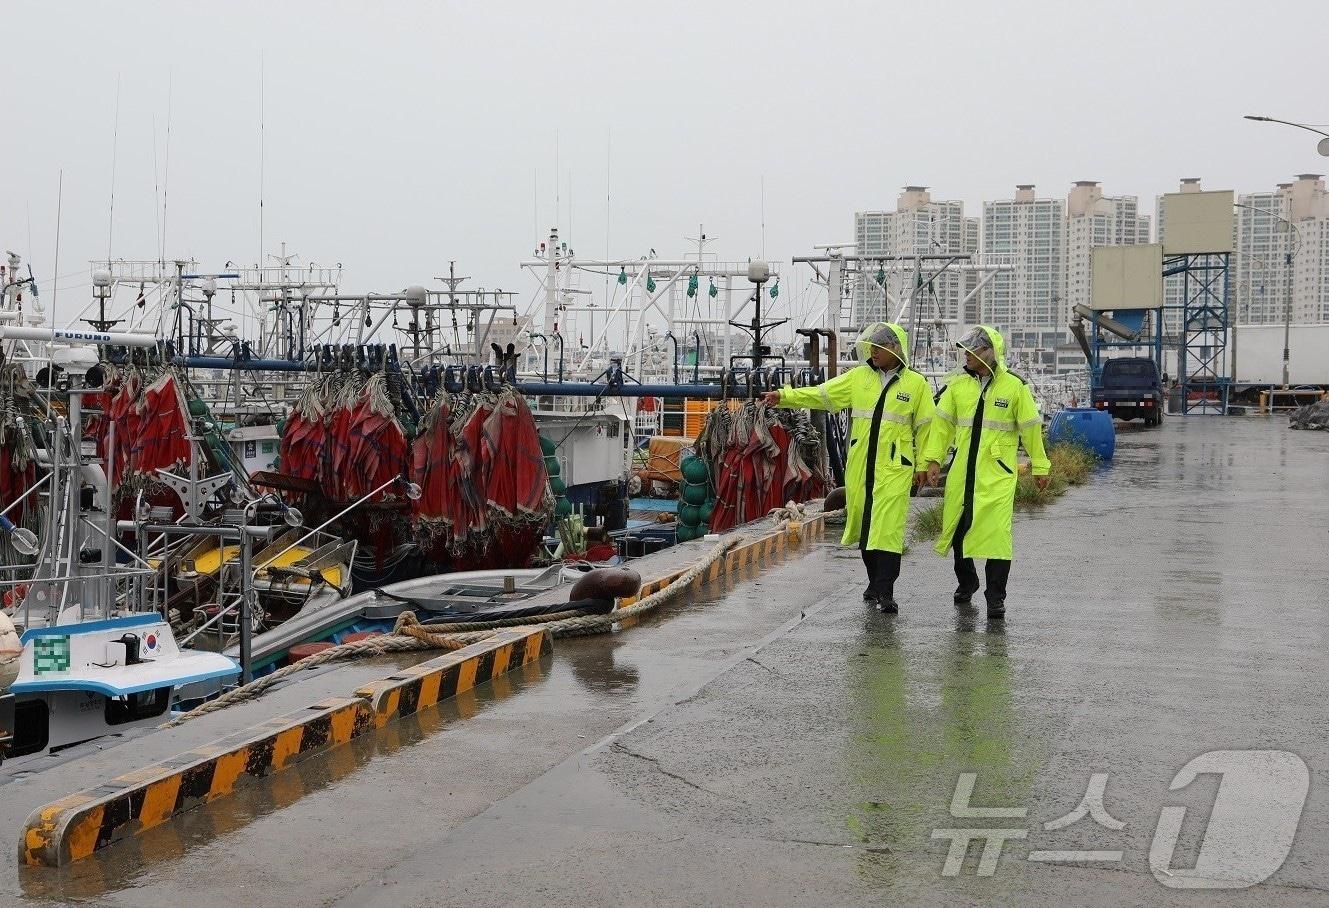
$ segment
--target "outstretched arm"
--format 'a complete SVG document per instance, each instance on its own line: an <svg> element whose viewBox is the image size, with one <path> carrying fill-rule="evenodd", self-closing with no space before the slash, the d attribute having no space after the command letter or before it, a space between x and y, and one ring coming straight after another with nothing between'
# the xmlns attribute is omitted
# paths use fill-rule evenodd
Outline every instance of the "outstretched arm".
<svg viewBox="0 0 1329 908"><path fill-rule="evenodd" d="M806 408L831 411L836 411L848 408L851 404L854 370L850 370L817 386L800 388L787 387L763 393L763 401L770 405L791 408Z"/></svg>

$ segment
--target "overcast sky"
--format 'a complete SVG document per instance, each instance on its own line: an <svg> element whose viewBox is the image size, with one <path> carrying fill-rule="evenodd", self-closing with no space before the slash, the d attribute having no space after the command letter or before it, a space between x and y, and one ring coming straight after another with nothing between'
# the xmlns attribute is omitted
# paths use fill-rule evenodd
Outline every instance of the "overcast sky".
<svg viewBox="0 0 1329 908"><path fill-rule="evenodd" d="M165 256L197 259L206 268L258 259L261 162L266 253L283 241L307 263L343 263L346 289L384 291L433 280L453 258L476 285L533 290L517 264L556 220L581 256L681 255L702 221L722 256L739 260L762 251L775 260L810 252L812 244L849 240L854 210L892 207L903 184L921 184L979 214L981 199L1010 197L1017 182L1035 182L1040 196L1063 197L1074 179L1100 179L1109 194L1138 194L1146 211L1183 176L1201 176L1206 187L1258 192L1297 173L1329 168L1308 132L1241 119L1248 112L1313 123L1329 121L1324 75L1327 6L1322 2L1204 2L798 3L597 3L63 2L7 0L0 76L4 99L0 243L30 258L39 280L55 274L57 179L64 170L59 265L63 292L84 303L88 259L107 256L111 189L115 195L111 257L155 259L162 247L161 208L165 194Z"/></svg>

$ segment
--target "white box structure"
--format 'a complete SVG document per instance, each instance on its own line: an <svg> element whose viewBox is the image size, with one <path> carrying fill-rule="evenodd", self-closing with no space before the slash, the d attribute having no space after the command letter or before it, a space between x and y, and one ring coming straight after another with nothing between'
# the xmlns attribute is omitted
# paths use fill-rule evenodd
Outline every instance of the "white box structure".
<svg viewBox="0 0 1329 908"><path fill-rule="evenodd" d="M1161 308L1163 301L1163 288L1162 273L1163 247L1157 243L1140 245L1095 247L1092 251L1092 294L1090 308L1099 311L1152 309Z"/></svg>
<svg viewBox="0 0 1329 908"><path fill-rule="evenodd" d="M1217 253L1229 253L1233 252L1234 194L1231 190L1221 190L1165 194L1161 212L1165 221L1162 227L1166 255L1178 255Z"/></svg>

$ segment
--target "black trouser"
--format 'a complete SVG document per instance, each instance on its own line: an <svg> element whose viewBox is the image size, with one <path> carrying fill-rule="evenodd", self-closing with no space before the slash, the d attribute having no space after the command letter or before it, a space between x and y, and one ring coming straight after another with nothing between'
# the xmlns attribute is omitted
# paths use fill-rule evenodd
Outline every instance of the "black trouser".
<svg viewBox="0 0 1329 908"><path fill-rule="evenodd" d="M882 550L861 549L861 553L867 570L870 590L883 600L894 601L894 585L899 576L901 565L901 554Z"/></svg>
<svg viewBox="0 0 1329 908"><path fill-rule="evenodd" d="M984 595L988 605L1005 603L1006 589L1011 567L1011 560L990 558L985 561L984 569L986 584ZM954 567L960 590L972 593L977 592L980 586L974 559L963 557L960 545L954 548Z"/></svg>
<svg viewBox="0 0 1329 908"><path fill-rule="evenodd" d="M980 586L974 560L964 555L963 540L971 524L969 513L963 513L953 537L954 570L959 584L957 594L967 593L971 595L977 592ZM1007 595L1007 584L1011 568L1011 560L990 558L985 561L985 580L984 597L989 605L1004 603Z"/></svg>

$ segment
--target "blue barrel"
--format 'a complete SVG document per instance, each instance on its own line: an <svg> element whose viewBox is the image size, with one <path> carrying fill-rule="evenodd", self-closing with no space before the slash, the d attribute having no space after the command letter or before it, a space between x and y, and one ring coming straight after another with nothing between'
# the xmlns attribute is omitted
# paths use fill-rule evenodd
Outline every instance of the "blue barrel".
<svg viewBox="0 0 1329 908"><path fill-rule="evenodd" d="M1111 416L1105 411L1089 408L1066 408L1054 414L1048 434L1049 442L1053 444L1064 442L1080 444L1089 448L1102 460L1112 460L1115 447L1115 429Z"/></svg>

